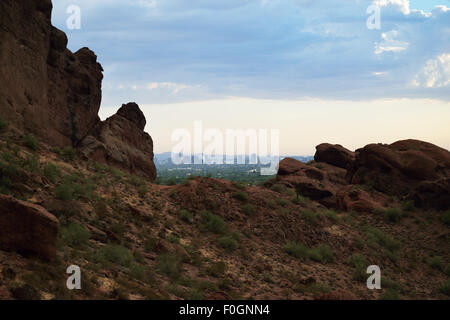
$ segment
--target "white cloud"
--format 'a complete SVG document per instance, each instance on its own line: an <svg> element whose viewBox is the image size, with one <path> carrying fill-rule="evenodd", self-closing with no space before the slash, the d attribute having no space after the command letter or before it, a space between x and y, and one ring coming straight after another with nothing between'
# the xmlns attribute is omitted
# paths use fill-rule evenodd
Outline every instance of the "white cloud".
<svg viewBox="0 0 450 320"><path fill-rule="evenodd" d="M384 33L382 33L381 36L383 40L383 42L379 43L375 43L375 54L381 54L385 52L399 52L404 50L408 48L408 43L404 41L397 40L398 35L398 31L394 30Z"/></svg>
<svg viewBox="0 0 450 320"><path fill-rule="evenodd" d="M431 59L426 62L424 66L415 77L412 84L417 87L434 88L440 88L450 86L450 53L443 53L445 54L438 55L435 59Z"/></svg>
<svg viewBox="0 0 450 320"><path fill-rule="evenodd" d="M172 91L172 93L177 93L182 90L190 88L191 86L184 84L169 82L151 82L146 85L146 89L150 90L163 89L168 89Z"/></svg>
<svg viewBox="0 0 450 320"><path fill-rule="evenodd" d="M385 7L391 5L397 6L403 14L408 15L411 13L410 4L409 0L376 0L372 3L381 7Z"/></svg>

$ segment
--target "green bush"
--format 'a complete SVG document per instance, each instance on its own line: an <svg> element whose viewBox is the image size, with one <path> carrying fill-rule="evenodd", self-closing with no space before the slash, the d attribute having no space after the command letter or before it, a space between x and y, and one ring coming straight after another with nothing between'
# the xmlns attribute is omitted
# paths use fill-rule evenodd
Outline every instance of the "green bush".
<svg viewBox="0 0 450 320"><path fill-rule="evenodd" d="M363 254L355 254L350 257L348 262L355 268L353 274L353 279L358 281L365 282L368 276L367 273L367 268L369 265L369 263L366 258Z"/></svg>
<svg viewBox="0 0 450 320"><path fill-rule="evenodd" d="M214 263L207 269L207 273L212 276L215 277L219 277L223 276L226 271L227 267L227 265L225 262L221 261Z"/></svg>
<svg viewBox="0 0 450 320"><path fill-rule="evenodd" d="M339 218L335 211L331 210L327 210L323 213L326 218L334 223L337 223L339 220Z"/></svg>
<svg viewBox="0 0 450 320"><path fill-rule="evenodd" d="M147 185L145 184L141 184L137 189L137 191L140 197L143 198L145 197L148 191Z"/></svg>
<svg viewBox="0 0 450 320"><path fill-rule="evenodd" d="M8 125L6 121L1 118L0 119L0 131L4 130L7 126Z"/></svg>
<svg viewBox="0 0 450 320"><path fill-rule="evenodd" d="M301 260L310 259L317 262L326 263L333 262L335 259L335 255L331 248L327 245L321 244L314 248L309 248L305 245L293 242L289 242L284 245L282 249L288 254L293 256Z"/></svg>
<svg viewBox="0 0 450 320"><path fill-rule="evenodd" d="M401 245L401 243L390 235L386 234L379 230L374 228L369 228L366 232L366 236L370 245L375 243L387 249L392 252L393 252L399 249Z"/></svg>
<svg viewBox="0 0 450 320"><path fill-rule="evenodd" d="M308 222L313 224L318 222L318 214L313 211L309 209L306 209L302 211L302 217Z"/></svg>
<svg viewBox="0 0 450 320"><path fill-rule="evenodd" d="M247 215L252 215L256 213L256 209L255 206L254 206L250 204L247 204L243 205L241 209L242 209L243 213Z"/></svg>
<svg viewBox="0 0 450 320"><path fill-rule="evenodd" d="M445 225L450 226L450 210L446 211L446 212L442 214L441 219L441 220Z"/></svg>
<svg viewBox="0 0 450 320"><path fill-rule="evenodd" d="M226 235L228 236L224 236L218 239L218 245L223 248L228 250L232 251L238 248L238 242L235 237L234 237L231 235Z"/></svg>
<svg viewBox="0 0 450 320"><path fill-rule="evenodd" d="M398 222L402 219L403 215L403 213L400 209L396 208L389 208L384 210L382 209L375 210L375 213L383 215L386 220L390 222Z"/></svg>
<svg viewBox="0 0 450 320"><path fill-rule="evenodd" d="M179 278L180 274L181 266L181 261L182 259L178 256L177 255L168 253L169 254L163 254L157 257L157 271L167 276L172 279L176 279Z"/></svg>
<svg viewBox="0 0 450 320"><path fill-rule="evenodd" d="M140 280L146 280L146 278L149 278L150 271L148 267L138 264L133 264L130 269L129 272L129 274L132 278Z"/></svg>
<svg viewBox="0 0 450 320"><path fill-rule="evenodd" d="M240 191L238 191L234 193L233 196L235 199L246 202L247 200L248 202L248 194L246 192Z"/></svg>
<svg viewBox="0 0 450 320"><path fill-rule="evenodd" d="M61 200L68 201L68 200L72 200L74 197L73 191L68 184L62 184L58 186L54 189L54 191L55 197Z"/></svg>
<svg viewBox="0 0 450 320"><path fill-rule="evenodd" d="M66 161L71 161L75 160L77 153L75 149L69 146L66 147L65 147L61 150L61 154Z"/></svg>
<svg viewBox="0 0 450 320"><path fill-rule="evenodd" d="M81 246L87 244L91 236L91 233L85 228L81 225L77 223L70 223L66 228L62 228L59 235L62 241L66 244L70 246Z"/></svg>
<svg viewBox="0 0 450 320"><path fill-rule="evenodd" d="M309 258L314 261L324 263L328 263L333 262L335 258L334 253L331 248L328 245L322 244L314 248L309 250Z"/></svg>
<svg viewBox="0 0 450 320"><path fill-rule="evenodd" d="M428 261L428 265L432 268L440 271L444 271L445 267L444 268L444 263L442 258L438 256L435 256L429 259L431 260Z"/></svg>
<svg viewBox="0 0 450 320"><path fill-rule="evenodd" d="M144 248L146 252L155 252L157 247L158 241L158 239L153 237L151 237L147 239L144 244Z"/></svg>
<svg viewBox="0 0 450 320"><path fill-rule="evenodd" d="M276 201L277 204L284 207L289 205L289 201L285 199L279 198L277 198Z"/></svg>
<svg viewBox="0 0 450 320"><path fill-rule="evenodd" d="M44 167L43 171L44 175L47 179L53 183L55 183L60 176L61 176L61 172L59 168L55 165L52 163L47 163Z"/></svg>
<svg viewBox="0 0 450 320"><path fill-rule="evenodd" d="M225 233L227 228L225 223L221 217L212 213L208 211L204 211L202 212L201 213L201 221L206 228L210 231L217 234L221 234Z"/></svg>
<svg viewBox="0 0 450 320"><path fill-rule="evenodd" d="M115 245L109 244L99 249L96 254L96 260L103 264L107 262L120 265L126 267L130 266L134 259L133 255L130 250L120 245Z"/></svg>
<svg viewBox="0 0 450 320"><path fill-rule="evenodd" d="M32 134L26 134L23 138L23 142L25 146L35 151L39 149L39 143L36 137Z"/></svg>
<svg viewBox="0 0 450 320"><path fill-rule="evenodd" d="M450 296L450 280L445 280L447 281L444 281L442 285L439 288L439 292L448 296Z"/></svg>
<svg viewBox="0 0 450 320"><path fill-rule="evenodd" d="M303 260L303 259L307 259L309 256L309 248L302 244L300 244L293 242L288 242L282 248L284 252L297 258Z"/></svg>
<svg viewBox="0 0 450 320"><path fill-rule="evenodd" d="M94 190L96 189L96 185L91 181L85 178L84 175L78 173L74 173L70 175L64 176L60 185L56 187L54 191L57 198L67 201L67 200L78 199L83 198L92 199Z"/></svg>
<svg viewBox="0 0 450 320"><path fill-rule="evenodd" d="M187 210L183 209L181 210L180 210L178 214L182 220L188 223L191 223L192 217L193 216L191 212Z"/></svg>
<svg viewBox="0 0 450 320"><path fill-rule="evenodd" d="M400 298L399 294L397 290L392 288L387 288L380 296L380 300L399 300Z"/></svg>

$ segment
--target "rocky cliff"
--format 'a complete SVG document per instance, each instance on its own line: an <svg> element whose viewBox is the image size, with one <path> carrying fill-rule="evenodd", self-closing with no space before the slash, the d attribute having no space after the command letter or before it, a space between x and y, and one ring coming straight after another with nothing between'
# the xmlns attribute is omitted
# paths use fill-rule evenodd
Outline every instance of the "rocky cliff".
<svg viewBox="0 0 450 320"><path fill-rule="evenodd" d="M69 146L78 147L87 136L97 134L100 127L106 127L112 120L102 124L98 115L101 102L102 67L97 61L96 55L87 48L83 48L74 53L67 49L67 38L65 34L51 25L52 0L2 0L0 4L0 64L2 69L0 75L0 117L21 132L30 132L38 136L48 144L61 147ZM153 163L153 145L148 136L141 150L141 144L132 143L135 138L128 136L136 132L138 141L143 134L142 120L137 126L132 125L127 136L123 137L126 141L121 142L116 136L115 143L104 145L107 147L112 146L114 150L107 151L121 168L135 169L151 179L157 175ZM116 124L122 120L114 118ZM140 163L134 164L135 158ZM125 126L131 126L128 121ZM118 153L122 154L118 160Z"/></svg>

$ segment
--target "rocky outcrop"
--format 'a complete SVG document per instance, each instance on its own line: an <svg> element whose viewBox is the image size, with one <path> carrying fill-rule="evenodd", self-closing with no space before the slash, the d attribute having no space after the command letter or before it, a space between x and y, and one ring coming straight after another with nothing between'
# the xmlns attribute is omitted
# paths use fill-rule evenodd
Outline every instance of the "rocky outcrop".
<svg viewBox="0 0 450 320"><path fill-rule="evenodd" d="M446 150L429 143L416 140L403 140L390 145L376 144L371 144L363 148L356 151L356 159L352 167L348 172L348 180L353 184L366 184L383 193L396 196L413 197L417 200L417 205L425 205L429 206L436 202L437 208L445 207L445 200L437 202L434 198L438 193L444 194L448 188L445 183L446 179L450 178L450 152Z"/></svg>
<svg viewBox="0 0 450 320"><path fill-rule="evenodd" d="M52 0L2 0L0 4L0 63L1 67L0 78L0 117L20 131L34 133L48 144L61 147L69 146L78 147L82 144L83 151L88 157L155 180L156 171L153 161L153 143L151 137L143 131L146 123L145 118L136 104L129 104L122 107L117 114L102 123L98 115L101 101L102 66L97 62L97 56L87 48L83 48L74 53L67 49L67 38L65 33L51 26Z"/></svg>
<svg viewBox="0 0 450 320"><path fill-rule="evenodd" d="M8 251L14 251L22 253L32 253L37 255L43 259L52 260L56 257L56 244L58 225L58 219L40 206L21 201L9 196L0 195L0 249Z"/></svg>
<svg viewBox="0 0 450 320"><path fill-rule="evenodd" d="M355 154L349 150L345 148L340 145L334 145L326 143L316 146L316 153L313 159L317 162L322 162L327 163L340 168L347 169L353 162L355 158Z"/></svg>
<svg viewBox="0 0 450 320"><path fill-rule="evenodd" d="M96 127L83 141L80 146L81 151L85 156L98 162L113 166L147 178L152 181L156 179L156 168L153 161L154 156L153 151L153 141L149 134L143 131L146 124L146 119L136 103L129 103L121 107L115 115L100 123Z"/></svg>
<svg viewBox="0 0 450 320"><path fill-rule="evenodd" d="M0 76L0 116L19 130L35 133L49 144L60 146L77 145L99 121L98 113L101 99L102 68L93 52L86 48L73 53L66 48L67 38L65 34L51 25L52 4L50 0L2 0L0 4L0 62L2 69Z"/></svg>
<svg viewBox="0 0 450 320"><path fill-rule="evenodd" d="M357 186L350 185L345 187L344 187L339 190L336 197L337 201L337 205L338 209L345 211L349 211L364 212L369 213L379 209L383 208L382 203L387 201L384 197L380 195L375 196Z"/></svg>

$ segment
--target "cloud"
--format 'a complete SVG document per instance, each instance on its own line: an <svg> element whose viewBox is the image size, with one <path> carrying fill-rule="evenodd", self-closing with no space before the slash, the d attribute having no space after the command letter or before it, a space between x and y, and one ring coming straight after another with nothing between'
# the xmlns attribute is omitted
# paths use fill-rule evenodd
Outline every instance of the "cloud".
<svg viewBox="0 0 450 320"><path fill-rule="evenodd" d="M426 85L440 67L438 56L450 52L450 10L442 4L427 12L413 8L408 0L238 0L97 0L54 0L54 23L69 34L69 45L72 51L87 45L95 51L105 69L104 102L109 105L118 105L127 99L135 100L124 90L116 90L119 85L129 88L134 85L137 99L147 103L199 100L232 96L280 99L308 98L370 100L380 97L381 92L385 98L419 97L450 100L449 89L439 84L446 82L444 75L437 77L431 90ZM82 10L82 30L66 30L66 9L69 4L78 4ZM367 15L366 10L373 2L381 6L381 30L369 30L366 26ZM410 86L412 78L420 85Z"/></svg>
<svg viewBox="0 0 450 320"><path fill-rule="evenodd" d="M434 88L441 88L450 86L450 53L442 54L433 59L428 60L425 64L421 71L416 75L413 81L413 85L417 87Z"/></svg>

